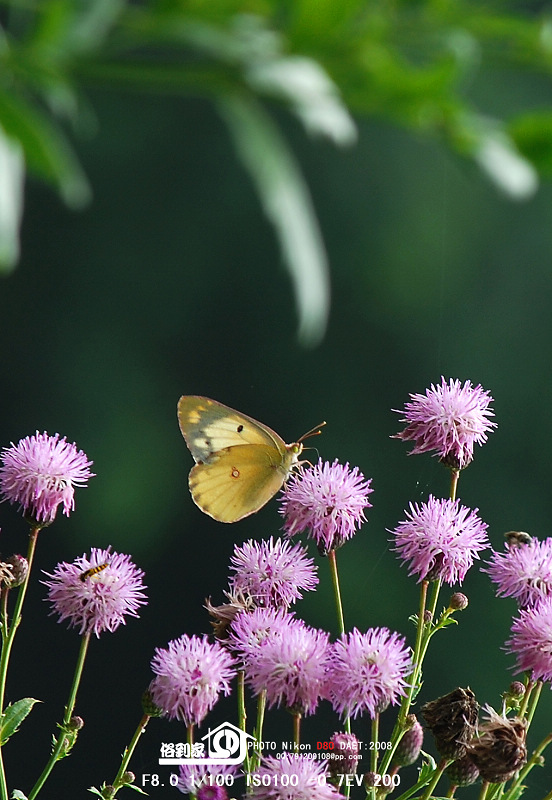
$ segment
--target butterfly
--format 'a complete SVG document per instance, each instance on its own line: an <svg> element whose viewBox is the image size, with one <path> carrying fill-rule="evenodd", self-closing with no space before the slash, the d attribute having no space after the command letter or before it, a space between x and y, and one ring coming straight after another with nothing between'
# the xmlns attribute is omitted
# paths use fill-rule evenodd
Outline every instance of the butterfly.
<svg viewBox="0 0 552 800"><path fill-rule="evenodd" d="M300 466L299 457L303 449L303 442L307 437L319 434L324 423L314 428L292 444L286 444L281 437L267 426L246 415L209 398L198 396L182 396L178 403L178 418L181 432L196 463L189 473L189 486L193 501L201 510L218 521L228 523L236 522L258 511L276 494L295 467Z"/></svg>

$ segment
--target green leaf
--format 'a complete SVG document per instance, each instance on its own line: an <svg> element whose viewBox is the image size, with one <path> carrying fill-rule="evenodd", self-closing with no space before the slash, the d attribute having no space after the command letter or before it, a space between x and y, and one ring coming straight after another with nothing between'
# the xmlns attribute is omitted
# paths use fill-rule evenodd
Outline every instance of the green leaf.
<svg viewBox="0 0 552 800"><path fill-rule="evenodd" d="M7 91L4 87L0 87L0 122L7 135L20 142L29 169L56 186L66 204L74 208L82 207L90 198L90 189L86 178L67 140L48 118L37 108L22 98Z"/></svg>
<svg viewBox="0 0 552 800"><path fill-rule="evenodd" d="M140 788L140 787L135 784L125 784L125 788L133 789L134 790L146 796L147 796L147 793Z"/></svg>
<svg viewBox="0 0 552 800"><path fill-rule="evenodd" d="M275 125L261 107L250 97L235 94L219 100L219 108L233 137L237 151L255 184L265 211L276 230L285 261L293 281L299 316L299 338L306 345L316 345L324 335L329 309L330 294L327 257L308 189L293 157Z"/></svg>
<svg viewBox="0 0 552 800"><path fill-rule="evenodd" d="M17 730L22 722L30 712L34 704L41 701L31 698L24 698L16 702L7 706L1 718L0 729L0 745L4 745Z"/></svg>

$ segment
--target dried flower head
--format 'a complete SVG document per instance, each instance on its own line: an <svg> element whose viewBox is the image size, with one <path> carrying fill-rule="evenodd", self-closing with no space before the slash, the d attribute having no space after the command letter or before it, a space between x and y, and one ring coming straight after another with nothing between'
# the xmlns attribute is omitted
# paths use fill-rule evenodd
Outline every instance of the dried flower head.
<svg viewBox="0 0 552 800"><path fill-rule="evenodd" d="M235 673L233 658L218 642L212 644L208 642L207 637L189 636L185 634L178 639L170 641L167 648L156 648L151 664L152 669L156 676L149 687L153 703L161 709L166 717L182 721L187 725L200 724L208 712L213 708L221 693L227 695L231 692L230 682Z"/></svg>
<svg viewBox="0 0 552 800"><path fill-rule="evenodd" d="M552 537L541 541L533 537L529 542L519 545L511 545L503 552L493 551L487 567L482 570L488 573L491 579L497 586L496 592L498 596L508 596L516 599L520 607L532 606L544 598L552 594Z"/></svg>
<svg viewBox="0 0 552 800"><path fill-rule="evenodd" d="M209 597L205 602L205 607L210 615L213 619L211 623L214 635L218 640L223 641L227 639L229 634L229 630L233 622L242 611L248 612L252 612L256 607L252 598L239 593L234 594L225 591L224 593L229 603L213 606Z"/></svg>
<svg viewBox="0 0 552 800"><path fill-rule="evenodd" d="M372 628L363 634L355 628L351 632L343 635L334 643L329 661L326 693L335 710L342 715L355 717L367 710L373 719L377 713L382 711L391 703L396 703L398 698L405 693L406 679L413 669L410 650L406 645L404 638L385 628Z"/></svg>
<svg viewBox="0 0 552 800"><path fill-rule="evenodd" d="M93 633L98 636L105 630L114 631L125 622L125 617L129 616L138 617L138 608L147 602L143 581L144 573L130 561L130 556L92 547L90 556L83 555L70 563L62 562L57 565L53 573L43 572L50 580L42 582L48 587L48 600L52 607L52 613L59 615L59 621L69 620L70 627L77 628L80 634Z"/></svg>
<svg viewBox="0 0 552 800"><path fill-rule="evenodd" d="M365 509L372 507L368 500L368 495L373 491L370 487L371 479L366 480L357 467L351 469L348 464L342 465L336 460L331 464L320 460L317 464L294 474L287 482L282 496L280 513L285 517L284 529L290 536L305 531L314 539L321 553L325 554L340 547L355 534L357 529L365 519Z"/></svg>
<svg viewBox="0 0 552 800"><path fill-rule="evenodd" d="M516 670L520 672L531 671L532 680L540 680L552 682L552 596L548 596L536 605L520 611L519 616L514 619L511 629L512 636L506 643L506 649L516 656Z"/></svg>
<svg viewBox="0 0 552 800"><path fill-rule="evenodd" d="M405 415L400 421L408 426L394 437L407 441L413 441L415 445L410 454L417 454L433 451L445 463L454 469L461 469L467 466L473 458L474 443L481 445L486 442L488 433L497 425L488 418L495 415L489 407L493 400L489 393L479 385L474 388L469 380L462 385L460 381L451 379L448 383L442 376L441 384L436 386L432 384L425 394L410 394L411 402L406 403L404 411L394 410Z"/></svg>
<svg viewBox="0 0 552 800"><path fill-rule="evenodd" d="M464 757L466 753L466 745L472 740L476 727L479 707L476 701L474 693L468 688L457 688L448 694L425 704L421 709L422 716L434 737L437 750L443 757L451 759L459 759Z"/></svg>
<svg viewBox="0 0 552 800"><path fill-rule="evenodd" d="M527 721L516 717L507 718L499 715L490 707L486 705L487 719L480 724L478 734L467 746L467 752L469 757L479 770L482 779L490 783L501 783L513 777L525 763L527 759L526 737Z"/></svg>
<svg viewBox="0 0 552 800"><path fill-rule="evenodd" d="M256 649L246 665L246 681L256 695L265 691L269 707L276 705L284 707L294 713L305 715L313 713L316 709L324 687L328 653L328 633L312 628L295 619L292 623L288 623L284 634L271 635Z"/></svg>
<svg viewBox="0 0 552 800"><path fill-rule="evenodd" d="M298 544L293 545L288 541L271 537L270 540L256 541L250 540L241 546L236 546L231 561L231 569L235 572L230 581L230 589L233 594L239 593L252 598L256 605L278 608L287 607L302 597L302 591L309 591L314 589L318 581L313 560L307 557L307 550Z"/></svg>
<svg viewBox="0 0 552 800"><path fill-rule="evenodd" d="M296 756L285 752L281 758L269 757L263 759L259 771L259 785L254 785L249 796L253 800L344 800L344 798L331 783L324 764L302 755Z"/></svg>
<svg viewBox="0 0 552 800"><path fill-rule="evenodd" d="M50 436L46 433L41 434L37 432L35 436L26 437L17 444L3 449L1 457L0 476L0 494L11 503L18 503L25 516L42 525L49 525L55 518L58 506L62 503L64 513L68 516L74 508L74 487L86 486L88 479L94 475L89 468L92 464L84 453L58 435Z"/></svg>

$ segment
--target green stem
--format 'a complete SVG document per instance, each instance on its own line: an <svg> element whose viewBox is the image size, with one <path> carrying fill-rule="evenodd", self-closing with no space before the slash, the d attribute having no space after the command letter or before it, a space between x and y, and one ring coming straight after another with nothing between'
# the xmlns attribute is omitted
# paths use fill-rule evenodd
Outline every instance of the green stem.
<svg viewBox="0 0 552 800"><path fill-rule="evenodd" d="M9 660L16 633L22 618L22 609L29 582L31 571L40 526L36 525L30 529L27 557L27 573L24 581L19 588L13 614L11 628L8 621L7 602L8 591L3 592L2 621L1 629L2 637L2 651L0 657L0 716L4 713L6 683ZM8 800L8 791L2 749L0 746L0 800Z"/></svg>
<svg viewBox="0 0 552 800"><path fill-rule="evenodd" d="M69 730L69 724L72 718L78 690L82 676L83 669L89 645L91 633L87 632L82 636L80 649L68 701L65 707L64 715L62 723L58 726L60 729L53 751L43 771L28 796L28 800L34 800L49 776L53 768L57 761L67 755L74 742L75 731Z"/></svg>
<svg viewBox="0 0 552 800"><path fill-rule="evenodd" d="M452 469L451 472L450 495L450 499L454 501L456 498L457 487L460 471Z"/></svg>
<svg viewBox="0 0 552 800"><path fill-rule="evenodd" d="M254 732L255 738L258 743L262 742L262 737L266 704L266 690L264 690L258 695L257 706L257 715L256 726ZM254 750L250 766L252 774L257 771L259 766L262 754L260 748L256 747Z"/></svg>
<svg viewBox="0 0 552 800"><path fill-rule="evenodd" d="M374 748L371 753L370 764L370 769L373 774L376 775L378 771L377 767L378 757L379 727L379 715L377 712L372 720L371 731L371 742ZM376 800L377 793L375 786L371 786L371 794L372 800Z"/></svg>
<svg viewBox="0 0 552 800"><path fill-rule="evenodd" d="M123 786L126 785L123 779L123 774L127 771L128 765L135 749L139 739L145 730L148 723L151 717L147 714L144 714L139 723L129 744L125 749L120 767L112 785L116 791Z"/></svg>
<svg viewBox="0 0 552 800"><path fill-rule="evenodd" d="M335 549L328 552L328 558L331 573L338 618L339 630L340 634L345 634L345 627L342 602L340 588Z"/></svg>
<svg viewBox="0 0 552 800"><path fill-rule="evenodd" d="M420 800L429 800L435 788L448 764L451 763L449 759L442 759L437 768L430 782L426 788Z"/></svg>
<svg viewBox="0 0 552 800"><path fill-rule="evenodd" d="M531 695L528 701L526 720L527 718L527 728L529 728L533 718L541 693L543 686L543 681L538 681L532 688Z"/></svg>
<svg viewBox="0 0 552 800"><path fill-rule="evenodd" d="M485 800L488 794L489 790L491 784L486 781L483 781L481 791L479 796L479 800Z"/></svg>
<svg viewBox="0 0 552 800"><path fill-rule="evenodd" d="M190 756L193 752L194 732L194 723L190 723L187 727L187 741L189 748ZM191 800L196 800L196 793L191 791L190 796Z"/></svg>
<svg viewBox="0 0 552 800"><path fill-rule="evenodd" d="M295 752L299 753L300 740L301 718L301 712L293 713L293 736L294 746Z"/></svg>
<svg viewBox="0 0 552 800"><path fill-rule="evenodd" d="M238 723L238 726L245 734L246 730L246 724L247 716L245 704L245 673L243 669L238 671L237 682ZM244 763L244 768L245 772L249 773L249 752L247 752Z"/></svg>
<svg viewBox="0 0 552 800"><path fill-rule="evenodd" d="M373 773L377 773L378 752L379 730L379 713L376 713L372 721L371 730L371 742L373 745L373 749L371 753L371 761L370 768Z"/></svg>
<svg viewBox="0 0 552 800"><path fill-rule="evenodd" d="M335 550L330 550L328 553L328 560L330 567L338 620L339 631L341 635L345 635L345 626L338 570ZM351 731L350 718L347 716L344 721L344 727L346 732L350 735Z"/></svg>

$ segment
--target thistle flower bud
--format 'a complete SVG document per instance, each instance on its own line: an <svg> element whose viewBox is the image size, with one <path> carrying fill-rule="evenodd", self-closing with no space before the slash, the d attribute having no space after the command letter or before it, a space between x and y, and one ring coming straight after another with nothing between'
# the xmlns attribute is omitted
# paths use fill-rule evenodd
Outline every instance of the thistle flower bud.
<svg viewBox="0 0 552 800"><path fill-rule="evenodd" d="M479 770L471 760L469 756L464 756L463 758L455 760L446 768L445 772L449 778L453 786L464 787L472 784L479 778Z"/></svg>
<svg viewBox="0 0 552 800"><path fill-rule="evenodd" d="M163 713L162 709L157 706L153 701L151 691L149 687L147 688L142 695L141 700L143 712L150 717L160 717Z"/></svg>
<svg viewBox="0 0 552 800"><path fill-rule="evenodd" d="M424 720L434 736L437 749L443 757L454 759L462 758L466 753L466 746L473 736L478 714L478 706L473 692L468 688L457 688L448 694L424 705L421 710Z"/></svg>
<svg viewBox="0 0 552 800"><path fill-rule="evenodd" d="M83 718L79 716L72 716L68 724L68 728L73 731L77 731L83 728L84 724Z"/></svg>
<svg viewBox="0 0 552 800"><path fill-rule="evenodd" d="M412 723L410 728L402 737L393 756L392 764L402 767L408 766L412 764L418 759L423 741L423 728L414 715L409 715L408 721Z"/></svg>
<svg viewBox="0 0 552 800"><path fill-rule="evenodd" d="M527 725L526 720L516 717L508 718L498 715L492 708L486 706L488 716L486 720L480 724L478 736L468 744L466 748L470 758L479 769L481 778L490 783L501 783L513 777L525 763L527 759L526 737Z"/></svg>
<svg viewBox="0 0 552 800"><path fill-rule="evenodd" d="M449 609L456 611L461 611L468 607L468 599L466 595L460 592L455 592L451 597L449 601Z"/></svg>
<svg viewBox="0 0 552 800"><path fill-rule="evenodd" d="M15 554L7 558L3 562L11 568L11 579L7 578L4 579L7 588L12 589L17 587L24 583L28 572L28 560L21 555Z"/></svg>
<svg viewBox="0 0 552 800"><path fill-rule="evenodd" d="M377 773L373 772L367 772L364 776L364 785L366 789L374 787L379 783L380 777Z"/></svg>
<svg viewBox="0 0 552 800"><path fill-rule="evenodd" d="M520 681L513 681L510 686L508 692L509 695L516 698L521 699L525 696L525 685Z"/></svg>
<svg viewBox="0 0 552 800"><path fill-rule="evenodd" d="M130 771L127 771L123 773L121 780L124 785L134 784L136 777L134 773Z"/></svg>
<svg viewBox="0 0 552 800"><path fill-rule="evenodd" d="M342 732L337 732L332 735L330 740L334 745L334 749L329 752L329 756L327 760L328 770L331 776L334 777L339 774L355 774L357 770L358 765L360 745L357 737L353 734Z"/></svg>

